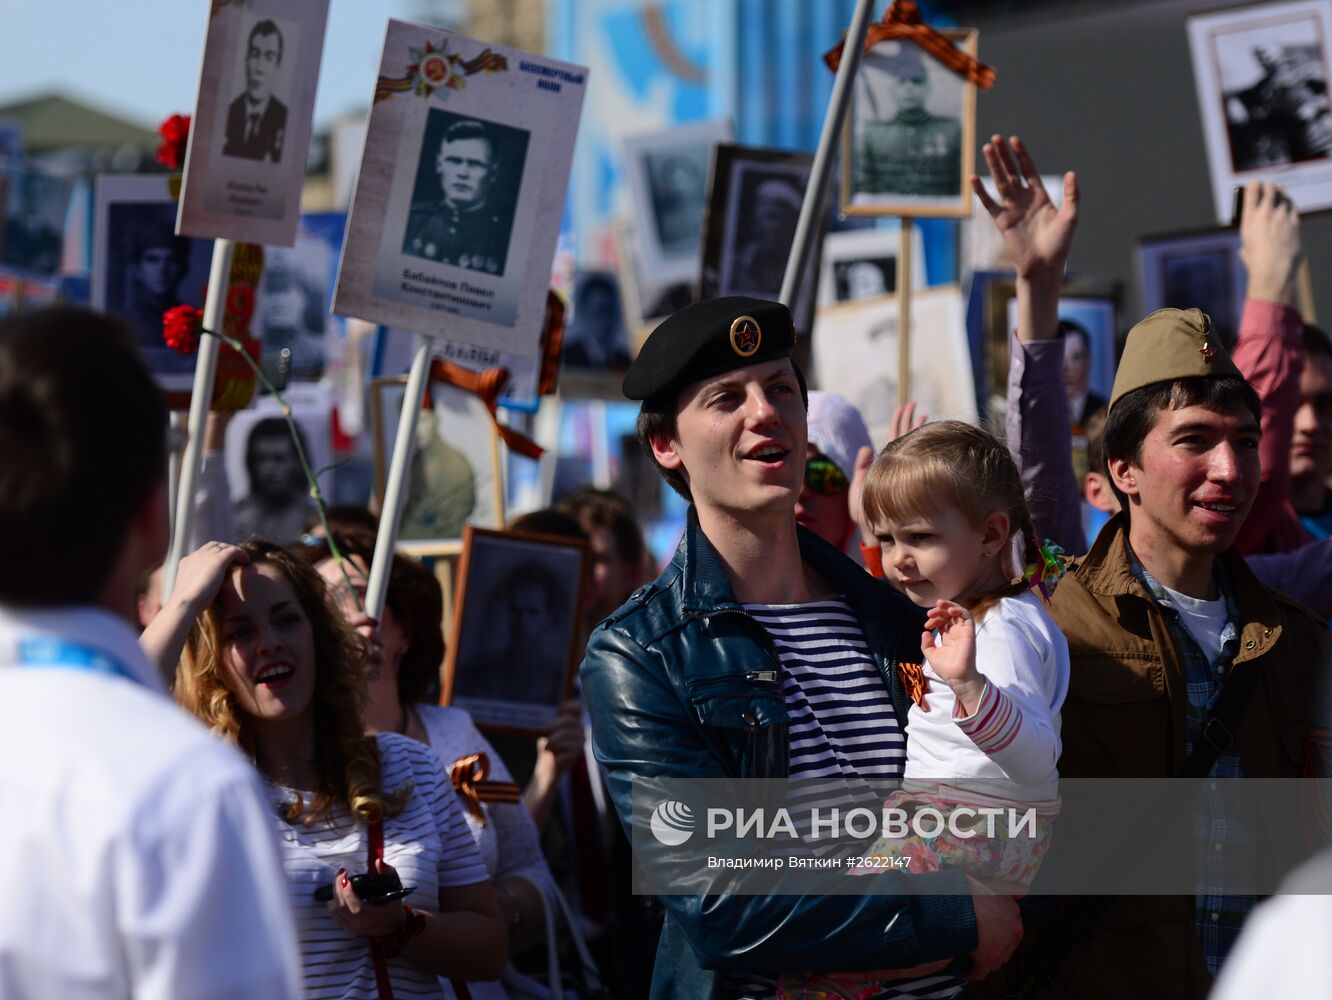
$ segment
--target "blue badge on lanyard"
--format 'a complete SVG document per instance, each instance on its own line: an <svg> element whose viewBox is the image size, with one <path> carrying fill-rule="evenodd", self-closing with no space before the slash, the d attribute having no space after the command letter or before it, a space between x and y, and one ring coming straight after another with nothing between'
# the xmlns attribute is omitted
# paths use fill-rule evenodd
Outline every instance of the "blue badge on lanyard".
<svg viewBox="0 0 1332 1000"><path fill-rule="evenodd" d="M120 677L134 681L134 677L121 663L104 653L91 647L54 637L21 639L18 643L17 651L19 665L25 667L76 669Z"/></svg>

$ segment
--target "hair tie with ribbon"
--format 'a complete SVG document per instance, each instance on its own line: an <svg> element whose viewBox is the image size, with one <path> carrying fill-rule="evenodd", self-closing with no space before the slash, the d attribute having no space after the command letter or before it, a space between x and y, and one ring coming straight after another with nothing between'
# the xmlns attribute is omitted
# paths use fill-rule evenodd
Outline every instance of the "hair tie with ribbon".
<svg viewBox="0 0 1332 1000"><path fill-rule="evenodd" d="M450 777L456 792L462 798L466 810L484 826L486 820L482 802L515 804L520 801L521 791L516 783L487 780L490 769L488 756L481 751L459 759L451 768Z"/></svg>
<svg viewBox="0 0 1332 1000"><path fill-rule="evenodd" d="M882 42L893 39L915 43L934 59L958 75L986 91L992 88L996 75L994 68L981 63L923 20L915 0L894 0L881 21L869 27L864 48L865 53ZM830 70L836 71L840 64L846 40L845 33L841 40L823 56Z"/></svg>

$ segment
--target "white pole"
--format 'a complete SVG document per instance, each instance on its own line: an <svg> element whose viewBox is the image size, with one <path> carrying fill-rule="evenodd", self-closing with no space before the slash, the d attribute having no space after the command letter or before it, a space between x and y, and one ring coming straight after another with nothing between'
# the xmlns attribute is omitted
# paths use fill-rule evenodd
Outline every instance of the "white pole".
<svg viewBox="0 0 1332 1000"><path fill-rule="evenodd" d="M418 334L413 360L404 394L396 439L387 478L378 534L365 597L365 613L376 620L382 617L392 560L397 540L402 508L406 498L406 488L415 441L417 422L422 408L431 358L431 339Z"/></svg>
<svg viewBox="0 0 1332 1000"><path fill-rule="evenodd" d="M187 424L187 415L184 411L172 410L169 415L169 425L172 432L169 438L171 444L168 456L168 498L170 523L173 531L176 512L176 507L179 490L183 452L183 443L185 439Z"/></svg>
<svg viewBox="0 0 1332 1000"><path fill-rule="evenodd" d="M847 35L801 210L782 283L779 298L787 307L792 307L804 272L812 257L823 210L828 178L850 95L851 85L857 71L875 0L858 0Z"/></svg>
<svg viewBox="0 0 1332 1000"><path fill-rule="evenodd" d="M177 496L170 549L164 568L162 595L164 602L173 589L179 563L184 554L190 534L196 488L201 470L206 420L213 393L217 358L220 341L214 336L202 335L200 339L187 426L187 438ZM225 309L234 245L230 239L216 239L214 245L207 296L203 312L203 325L206 329L221 332L223 328Z"/></svg>

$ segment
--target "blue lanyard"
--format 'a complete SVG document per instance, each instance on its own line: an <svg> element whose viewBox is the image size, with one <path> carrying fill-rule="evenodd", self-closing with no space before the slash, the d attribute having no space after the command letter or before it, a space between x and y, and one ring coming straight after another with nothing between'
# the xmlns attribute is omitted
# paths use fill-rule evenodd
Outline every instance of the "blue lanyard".
<svg viewBox="0 0 1332 1000"><path fill-rule="evenodd" d="M59 668L79 670L123 678L139 684L138 679L120 662L104 653L89 646L54 637L20 639L17 646L18 664L23 667L34 668Z"/></svg>

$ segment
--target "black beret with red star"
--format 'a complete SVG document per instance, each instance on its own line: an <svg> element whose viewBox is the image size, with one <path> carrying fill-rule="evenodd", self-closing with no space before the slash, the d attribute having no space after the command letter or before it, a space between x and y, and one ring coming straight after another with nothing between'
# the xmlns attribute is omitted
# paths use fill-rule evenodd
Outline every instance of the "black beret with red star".
<svg viewBox="0 0 1332 1000"><path fill-rule="evenodd" d="M791 356L795 338L791 315L786 306L767 300L737 296L711 299L685 307L661 323L648 338L624 378L622 388L627 399L642 400L678 392L683 385L747 366Z"/></svg>

